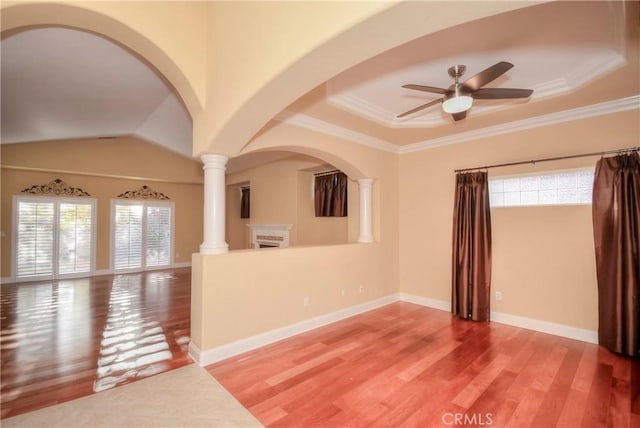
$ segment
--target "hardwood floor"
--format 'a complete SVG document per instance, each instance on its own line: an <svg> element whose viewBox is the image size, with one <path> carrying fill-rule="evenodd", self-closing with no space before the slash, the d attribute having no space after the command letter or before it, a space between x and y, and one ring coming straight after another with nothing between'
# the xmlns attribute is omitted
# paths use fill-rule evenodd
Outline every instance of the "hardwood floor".
<svg viewBox="0 0 640 428"><path fill-rule="evenodd" d="M5 418L84 396L191 363L187 354L190 332L190 268L68 280L49 281L1 285L1 416Z"/></svg>
<svg viewBox="0 0 640 428"><path fill-rule="evenodd" d="M448 313L405 303L396 303L209 366L207 370L266 426L382 427L475 426L512 427L640 427L640 361L617 356L595 345L499 324L466 322L454 318Z"/></svg>
<svg viewBox="0 0 640 428"><path fill-rule="evenodd" d="M577 427L640 427L640 361L620 357L594 345L499 324L474 323L457 320L447 313L406 303L396 303L209 366L207 370L265 425L271 426L386 427L409 426ZM4 418L84 396L191 363L187 353L190 330L190 269L163 271L59 281L2 285L1 292L1 410Z"/></svg>

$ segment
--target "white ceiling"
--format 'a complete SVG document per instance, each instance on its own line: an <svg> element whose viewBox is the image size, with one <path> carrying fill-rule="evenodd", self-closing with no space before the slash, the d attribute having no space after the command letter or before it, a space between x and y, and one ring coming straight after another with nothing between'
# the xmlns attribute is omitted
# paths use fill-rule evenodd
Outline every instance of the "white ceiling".
<svg viewBox="0 0 640 428"><path fill-rule="evenodd" d="M451 124L452 118L443 112L440 103L397 120L396 115L432 100L439 99L441 95L401 88L402 84L410 83L447 88L453 83L447 72L448 67L459 64L468 66L461 82L500 61L508 61L516 66L485 87L523 88L535 90L530 100L475 100L471 113L476 116L510 105L526 103L542 98L566 93L625 64L622 16L622 3L592 2L575 5L553 5L554 9L544 14L543 26L533 12L506 15L465 25L421 38L364 62L329 81L327 85L327 102L331 105L351 112L390 127L430 127Z"/></svg>
<svg viewBox="0 0 640 428"><path fill-rule="evenodd" d="M639 94L638 53L629 60L629 40L637 47L637 31L630 32L626 26L630 3L614 1L552 2L469 23L431 34L377 56L337 76L292 104L283 115L295 115L301 125L326 131L328 126L358 143L360 137L394 147L446 136L547 113L559 108L573 108ZM173 88L152 68L125 48L97 35L65 28L37 28L10 35L2 39L1 60L1 143L15 143L76 138L133 135L187 156L192 156L192 125L190 116ZM500 61L510 61L516 66L487 86L535 89L531 99L498 101L476 100L466 120L454 123L437 105L397 121L395 115L436 98L433 94L400 88L403 84L414 83L447 88L451 83L446 69L455 64L467 65L465 79ZM233 169L255 165L263 154L244 159L236 157L228 166ZM638 7L629 10L637 15ZM283 153L272 155L281 159Z"/></svg>
<svg viewBox="0 0 640 428"><path fill-rule="evenodd" d="M67 28L37 28L14 34L2 40L1 61L1 124L1 143L14 143L76 138L134 135L187 156L192 156L192 129L191 118L173 88L150 67L127 49L97 35Z"/></svg>

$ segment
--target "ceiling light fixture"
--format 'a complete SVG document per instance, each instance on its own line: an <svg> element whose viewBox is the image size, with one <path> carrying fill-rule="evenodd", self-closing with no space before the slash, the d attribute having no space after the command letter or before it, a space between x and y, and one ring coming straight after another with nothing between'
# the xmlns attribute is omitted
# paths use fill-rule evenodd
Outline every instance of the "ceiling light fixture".
<svg viewBox="0 0 640 428"><path fill-rule="evenodd" d="M445 112L451 114L460 113L466 111L470 109L473 103L473 99L471 95L467 92L461 89L461 86L456 86L453 91L449 92L444 96L444 100L442 104L442 107Z"/></svg>

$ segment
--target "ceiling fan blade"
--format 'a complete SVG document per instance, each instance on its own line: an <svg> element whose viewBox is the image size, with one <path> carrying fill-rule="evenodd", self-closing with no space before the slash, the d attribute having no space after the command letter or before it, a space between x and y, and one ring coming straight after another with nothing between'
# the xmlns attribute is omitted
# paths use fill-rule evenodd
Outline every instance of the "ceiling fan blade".
<svg viewBox="0 0 640 428"><path fill-rule="evenodd" d="M444 100L442 99L437 99L424 104L405 112L400 114L395 117L397 118L401 118L410 114L426 108L436 104L440 103Z"/></svg>
<svg viewBox="0 0 640 428"><path fill-rule="evenodd" d="M513 64L509 63L510 62L501 61L473 76L468 79L463 83L463 87L464 87L471 91L476 91L483 86L494 80L500 76L513 67Z"/></svg>
<svg viewBox="0 0 640 428"><path fill-rule="evenodd" d="M413 84L407 84L402 86L404 88L422 91L440 94L445 94L447 90L442 88L429 86Z"/></svg>
<svg viewBox="0 0 640 428"><path fill-rule="evenodd" d="M455 122L463 119L466 117L467 113L467 111L462 111L464 112L457 113L453 113L452 116Z"/></svg>
<svg viewBox="0 0 640 428"><path fill-rule="evenodd" d="M496 88L481 88L472 93L473 99L497 99L520 98L526 98L530 96L533 92L533 90L529 89Z"/></svg>

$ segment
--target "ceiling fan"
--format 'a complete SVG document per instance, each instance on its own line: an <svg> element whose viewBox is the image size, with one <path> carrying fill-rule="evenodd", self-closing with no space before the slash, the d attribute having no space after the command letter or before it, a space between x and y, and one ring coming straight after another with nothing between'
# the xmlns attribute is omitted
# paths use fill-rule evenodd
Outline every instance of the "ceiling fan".
<svg viewBox="0 0 640 428"><path fill-rule="evenodd" d="M510 62L501 61L475 75L461 84L458 79L465 73L466 65L456 65L449 68L448 72L455 82L447 89L436 87L413 84L408 84L401 86L405 88L444 95L442 98L428 102L396 116L400 118L442 102L443 111L452 115L455 122L465 118L475 99L499 99L528 98L534 90L526 89L498 88L481 88L485 85L496 79L514 66Z"/></svg>

